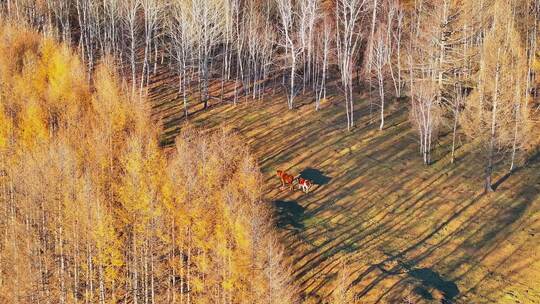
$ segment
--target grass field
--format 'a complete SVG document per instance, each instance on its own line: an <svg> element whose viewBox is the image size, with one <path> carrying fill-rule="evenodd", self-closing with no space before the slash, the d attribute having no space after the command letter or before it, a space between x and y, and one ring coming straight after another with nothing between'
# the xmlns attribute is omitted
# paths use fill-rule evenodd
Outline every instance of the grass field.
<svg viewBox="0 0 540 304"><path fill-rule="evenodd" d="M385 130L379 131L375 112L370 124L370 107L366 96L356 96L356 128L347 133L342 102L337 99L324 101L321 111L316 112L311 100L298 98L296 110L288 110L283 96L274 95L259 101L249 101L234 105L224 103L196 113L188 120L195 126L210 129L225 126L239 133L256 156L265 178L264 200L275 207L277 224L291 259L294 274L306 302L323 303L331 298L339 271L346 271L346 284L362 303L402 303L406 297L417 303L540 303L540 157L532 158L527 165L508 176L504 176L507 165L499 169L495 180L499 182L496 193L486 195L482 193L483 161L472 145L463 140L454 165L449 162L449 135L442 136L434 152L434 164L427 167L422 165L415 133L408 121L406 105L395 103L389 107ZM280 190L275 172L279 168L295 175L301 173L316 182L311 192ZM179 103L162 103L157 107L166 127L164 139L171 139L183 123Z"/></svg>

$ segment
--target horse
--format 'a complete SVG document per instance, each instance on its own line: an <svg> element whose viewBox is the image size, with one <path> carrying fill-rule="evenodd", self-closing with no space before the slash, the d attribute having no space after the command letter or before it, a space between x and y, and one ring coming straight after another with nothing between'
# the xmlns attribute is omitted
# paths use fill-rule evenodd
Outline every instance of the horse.
<svg viewBox="0 0 540 304"><path fill-rule="evenodd" d="M308 193L310 188L312 187L313 183L308 179L304 179L306 178L299 177L298 182L299 189L300 187L304 193Z"/></svg>
<svg viewBox="0 0 540 304"><path fill-rule="evenodd" d="M277 175L280 179L281 183L281 185L280 189L282 189L286 186L284 185L290 185L290 189L293 190L294 183L295 179L294 176L289 174L284 171L280 170L277 170Z"/></svg>

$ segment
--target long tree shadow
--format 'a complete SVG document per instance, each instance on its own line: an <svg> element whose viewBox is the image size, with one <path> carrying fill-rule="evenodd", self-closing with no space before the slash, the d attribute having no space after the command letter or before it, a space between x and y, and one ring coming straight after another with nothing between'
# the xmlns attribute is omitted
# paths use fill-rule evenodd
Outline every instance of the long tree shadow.
<svg viewBox="0 0 540 304"><path fill-rule="evenodd" d="M493 187L495 190L502 184L511 176L516 174L524 168L524 164L523 166L519 166L515 169L511 171L508 172L498 179L493 185ZM540 151L538 151L532 155L527 159L526 164L530 166L531 165L539 161L540 159Z"/></svg>
<svg viewBox="0 0 540 304"><path fill-rule="evenodd" d="M305 208L294 201L286 201L279 200L272 202L276 211L277 218L276 223L279 228L285 229L289 229L300 230L304 228L304 224L303 222L305 218Z"/></svg>
<svg viewBox="0 0 540 304"><path fill-rule="evenodd" d="M441 304L451 303L460 295L460 291L457 285L454 281L445 279L437 272L430 268L416 268L413 266L417 263L413 260L410 261L399 261L395 266L390 269L386 269L384 262L373 266L371 268L380 270L383 274L378 278L385 278L386 276L399 275L406 275L410 279L401 279L382 296L387 294L393 288L402 283L408 282L417 285L411 290L416 294L426 300L430 301L436 299L433 295L436 291L442 295ZM378 303L382 297L376 302Z"/></svg>
<svg viewBox="0 0 540 304"><path fill-rule="evenodd" d="M278 228L288 231L284 236L294 264L294 273L303 290L322 301L331 289L337 273L335 267L340 256L351 256L354 294L369 301L377 296L377 303L400 303L405 293L414 294L422 303L432 301L436 298L444 303L462 302L474 293L475 299L485 299L488 294L493 302L501 293L495 289L499 281L491 276L495 271L502 278L507 276L508 270L497 270L489 263L495 263L497 255L506 254L501 245L512 246L502 242L518 233L535 235L534 227L519 233L520 221L530 213L530 204L538 199L540 183L530 165L536 161L534 155L524 168L520 168L497 184L503 184L493 195L480 197L471 185L482 179L477 175L478 167L469 161L477 158L463 153L473 153L467 149L459 154L461 160L453 166L445 166L446 160L428 168L416 167L416 140L403 114L395 117L395 125L380 134L371 126L343 135L339 133L343 115L331 106L313 114L307 107L290 114L279 107L283 101L274 99L266 106L268 111L250 112L251 108L241 106L213 109L212 116L201 112L196 116L205 117L205 127L212 127L225 121L238 129L258 157L267 182L275 183L275 167L289 164L287 170L305 169L298 173L319 185L327 185L306 196L293 193L278 199L273 189L266 191L266 200L272 202ZM385 272L376 265L387 262L389 266L399 260L408 262L395 268L384 266L390 272ZM307 112L319 120L306 119ZM526 181L520 177L527 177L528 188L521 187ZM508 266L514 261L509 258L504 265ZM299 129L307 131L301 134L294 131Z"/></svg>

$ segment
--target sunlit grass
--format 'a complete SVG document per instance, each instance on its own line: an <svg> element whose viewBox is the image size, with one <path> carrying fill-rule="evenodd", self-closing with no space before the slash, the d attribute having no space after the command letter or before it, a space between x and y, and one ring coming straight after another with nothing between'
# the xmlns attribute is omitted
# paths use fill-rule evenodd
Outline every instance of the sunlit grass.
<svg viewBox="0 0 540 304"><path fill-rule="evenodd" d="M388 116L385 130L379 132L376 113L370 114L368 101L362 99L356 102L356 127L350 132L346 131L343 105L335 98L322 104L320 112L315 110L310 98L301 96L296 100L301 106L289 111L283 98L269 98L261 102L216 105L208 111L199 112L190 118L190 123L205 128L227 126L240 134L257 157L266 181L265 200L269 203L280 200L286 202L276 207L276 218L296 204L301 211L287 215L288 223L282 223L283 242L290 251L296 278L306 296L312 299L327 299L334 287L338 259L345 256L350 262L352 288L362 299L361 303L393 303L411 294L419 302L445 297L455 303L481 303L504 302L510 291L513 298L524 303L538 302L540 289L535 283L540 274L540 267L533 256L540 246L534 240L540 229L538 220L540 181L538 162L533 162L508 178L495 193L488 196L482 195L483 161L475 152L476 146L461 137L455 164L450 164L448 135L442 137L435 147L433 164L428 167L422 165L415 133L411 128L403 105L394 104ZM279 190L275 170L282 169L295 175L307 168L318 169L330 178L327 184L313 186L313 191L306 195L300 191ZM439 280L439 284L415 277L409 272L423 269ZM446 294L441 282L459 288L459 294ZM501 164L497 177L504 176L506 164Z"/></svg>

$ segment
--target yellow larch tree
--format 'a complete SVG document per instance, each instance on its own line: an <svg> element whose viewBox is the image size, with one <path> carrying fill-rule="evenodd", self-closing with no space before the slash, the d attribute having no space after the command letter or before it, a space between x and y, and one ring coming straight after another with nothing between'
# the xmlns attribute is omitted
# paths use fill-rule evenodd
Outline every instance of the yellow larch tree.
<svg viewBox="0 0 540 304"><path fill-rule="evenodd" d="M288 273L279 254L280 246L271 232L268 211L260 202L261 178L254 161L240 139L225 131L202 133L187 127L177 140L176 148L165 152L158 144L158 128L152 123L147 103L141 98L133 99L124 91L107 58L88 76L77 55L61 44L18 27L0 25L0 41L13 45L15 50L0 44L0 74L0 151L2 156L0 216L2 239L0 247L0 301L10 303L48 302L53 303L115 303L119 301L143 303L252 303L264 298L275 304L279 296L284 304L293 303L294 291L289 289Z"/></svg>
<svg viewBox="0 0 540 304"><path fill-rule="evenodd" d="M492 174L494 170L494 158L497 149L509 148L519 132L522 141L526 141L528 113L526 90L527 64L526 53L521 41L520 34L516 30L511 6L507 1L497 0L493 5L493 22L484 40L481 51L480 67L477 76L477 84L475 90L469 95L465 106L463 123L465 133L470 137L477 140L484 149L486 158L485 191L493 191ZM522 121L518 124L516 120Z"/></svg>

